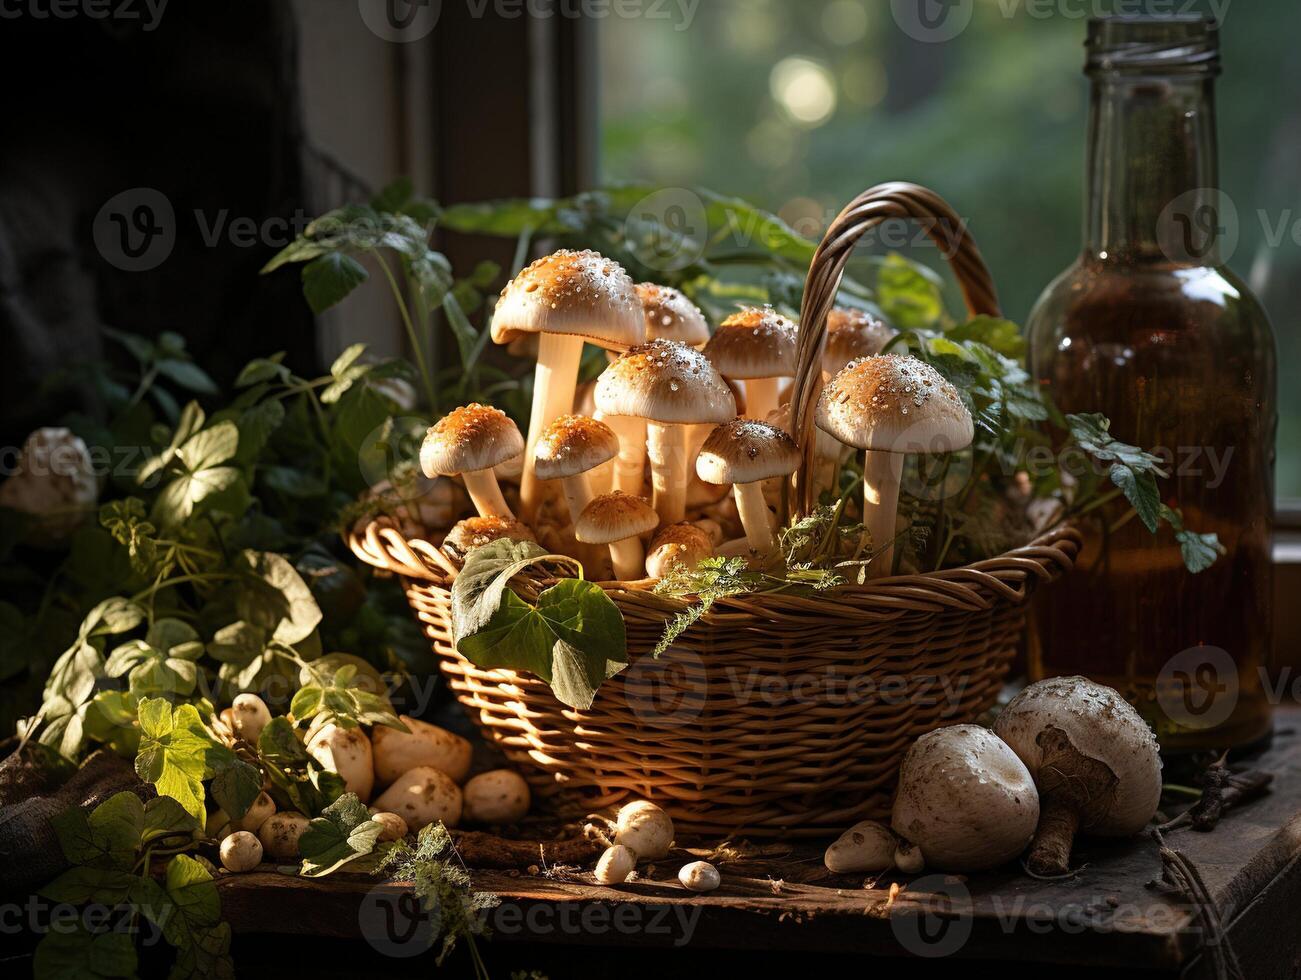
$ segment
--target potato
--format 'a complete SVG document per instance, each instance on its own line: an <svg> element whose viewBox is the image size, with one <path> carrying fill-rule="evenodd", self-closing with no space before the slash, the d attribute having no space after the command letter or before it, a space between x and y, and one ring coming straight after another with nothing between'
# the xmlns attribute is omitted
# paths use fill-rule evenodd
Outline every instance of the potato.
<svg viewBox="0 0 1301 980"><path fill-rule="evenodd" d="M239 873L250 871L257 867L261 862L263 854L263 846L255 835L246 831L238 831L231 834L222 841L219 851L221 863L229 871Z"/></svg>
<svg viewBox="0 0 1301 980"><path fill-rule="evenodd" d="M231 723L236 733L246 742L256 746L261 731L271 719L271 715L264 701L257 694L243 693L235 697L231 707Z"/></svg>
<svg viewBox="0 0 1301 980"><path fill-rule="evenodd" d="M624 805L617 814L616 841L632 850L639 860L654 860L666 856L674 838L674 828L671 818L659 807L649 801L639 800Z"/></svg>
<svg viewBox="0 0 1301 980"><path fill-rule="evenodd" d="M427 825L439 821L450 828L458 824L462 815L463 802L461 790L447 773L430 766L418 766L401 775L375 801L375 807L378 811L395 813L404 819L412 831L418 831Z"/></svg>
<svg viewBox="0 0 1301 980"><path fill-rule="evenodd" d="M510 770L498 769L479 774L470 779L464 786L464 817L467 821L495 825L515 823L528 814L530 803L530 793L528 785L522 777Z"/></svg>
<svg viewBox="0 0 1301 980"><path fill-rule="evenodd" d="M343 728L334 724L326 724L309 737L306 748L308 754L324 767L337 773L344 779L346 791L355 793L363 803L368 802L373 791L374 779L371 742L360 728Z"/></svg>
<svg viewBox="0 0 1301 980"><path fill-rule="evenodd" d="M267 856L279 860L294 860L300 857L298 846L299 839L310 823L309 819L298 812L284 812L274 814L266 819L258 829L257 836Z"/></svg>
<svg viewBox="0 0 1301 980"><path fill-rule="evenodd" d="M408 832L406 821L400 815L390 812L375 812L370 819L374 822L379 824L382 829L378 839L381 842L397 841L405 837Z"/></svg>
<svg viewBox="0 0 1301 980"><path fill-rule="evenodd" d="M375 780L381 787L391 783L403 774L417 767L433 767L448 775L455 783L461 783L468 774L471 760L471 746L467 740L444 729L403 714L400 718L410 731L405 733L383 726L376 726L372 731L372 738Z"/></svg>

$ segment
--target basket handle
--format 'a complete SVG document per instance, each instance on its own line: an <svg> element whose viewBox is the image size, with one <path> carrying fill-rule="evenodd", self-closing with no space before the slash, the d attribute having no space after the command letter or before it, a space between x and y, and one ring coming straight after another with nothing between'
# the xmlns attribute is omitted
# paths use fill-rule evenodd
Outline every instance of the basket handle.
<svg viewBox="0 0 1301 980"><path fill-rule="evenodd" d="M790 402L792 432L804 452L794 488L796 514L807 514L813 507L812 485L815 407L822 388L821 366L827 317L834 304L848 259L862 235L889 219L912 219L920 222L951 265L971 315L1002 315L991 275L963 220L939 195L922 186L907 182L889 182L867 189L849 203L829 226L811 261L804 288L800 317L796 368Z"/></svg>

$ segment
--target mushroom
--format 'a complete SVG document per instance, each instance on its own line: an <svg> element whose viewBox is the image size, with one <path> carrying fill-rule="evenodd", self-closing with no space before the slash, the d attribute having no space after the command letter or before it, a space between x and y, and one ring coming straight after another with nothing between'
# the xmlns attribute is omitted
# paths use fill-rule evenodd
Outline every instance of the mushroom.
<svg viewBox="0 0 1301 980"><path fill-rule="evenodd" d="M539 480L561 480L572 521L576 523L583 510L594 497L587 473L616 456L620 445L614 431L602 421L579 415L562 415L555 420L542 432L534 449L535 472Z"/></svg>
<svg viewBox="0 0 1301 980"><path fill-rule="evenodd" d="M925 862L920 848L916 845L906 841L900 841L894 855L894 865L903 874L919 874L925 869Z"/></svg>
<svg viewBox="0 0 1301 980"><path fill-rule="evenodd" d="M686 425L723 422L735 418L736 406L732 392L716 369L699 351L678 342L658 340L628 350L599 376L595 398L598 406L604 414L643 418L648 421L647 454L651 463L654 506L664 524L684 520L688 470Z"/></svg>
<svg viewBox="0 0 1301 980"><path fill-rule="evenodd" d="M472 748L466 739L442 728L406 715L401 715L400 720L407 726L407 733L383 725L372 728L372 737L375 780L380 785L387 785L409 770L419 767L434 767L446 773L457 783L464 779L470 769ZM379 805L377 800L376 809L389 809Z"/></svg>
<svg viewBox="0 0 1301 980"><path fill-rule="evenodd" d="M382 842L388 842L400 840L408 834L408 827L404 818L393 812L379 811L371 815L371 821L380 825L381 829L378 840Z"/></svg>
<svg viewBox="0 0 1301 980"><path fill-rule="evenodd" d="M994 730L1009 745L1033 775L1041 798L1042 812L1027 861L1030 871L1043 875L1064 874L1068 870L1072 845L1077 832L1100 836L1128 836L1140 832L1157 811L1161 790L1161 763L1157 739L1139 714L1117 691L1079 676L1051 678L1028 686L1009 703L996 720Z"/></svg>
<svg viewBox="0 0 1301 980"><path fill-rule="evenodd" d="M701 310L681 292L675 288L644 281L635 287L644 314L647 340L662 339L676 341L700 350L708 341L710 336L708 324Z"/></svg>
<svg viewBox="0 0 1301 980"><path fill-rule="evenodd" d="M816 425L848 445L864 450L864 522L876 554L868 568L869 577L887 576L891 572L896 515L904 454L953 452L970 445L973 435L973 422L956 389L933 367L911 356L877 355L851 362L823 389L817 405Z"/></svg>
<svg viewBox="0 0 1301 980"><path fill-rule="evenodd" d="M266 855L277 860L291 860L299 857L299 839L309 826L310 821L303 814L295 812L275 813L265 820L257 830L257 836Z"/></svg>
<svg viewBox="0 0 1301 980"><path fill-rule="evenodd" d="M41 548L60 547L94 510L99 494L99 482L90 453L84 441L69 429L60 427L45 427L33 431L25 440L10 476L0 486L0 505L30 515L34 520L27 534L26 542Z"/></svg>
<svg viewBox="0 0 1301 980"><path fill-rule="evenodd" d="M880 353L896 335L895 331L883 322L865 311L836 307L828 315L826 323L825 340L821 364L824 382L837 374L851 361Z"/></svg>
<svg viewBox="0 0 1301 980"><path fill-rule="evenodd" d="M473 403L455 409L428 430L420 451L422 469L427 477L461 475L467 491L480 515L514 518L502 494L493 467L521 453L524 447L518 428L505 413L494 407Z"/></svg>
<svg viewBox="0 0 1301 980"><path fill-rule="evenodd" d="M666 856L674 838L674 826L668 814L655 804L642 800L627 803L619 810L616 820L616 842L630 848L639 860L654 860Z"/></svg>
<svg viewBox="0 0 1301 980"><path fill-rule="evenodd" d="M594 873L596 881L603 884L615 884L625 882L635 869L636 857L628 847L616 843L604 851L598 860Z"/></svg>
<svg viewBox="0 0 1301 980"><path fill-rule="evenodd" d="M824 857L825 868L835 873L876 872L886 870L894 866L899 841L889 829L878 821L868 820L856 824L847 830L827 848Z"/></svg>
<svg viewBox="0 0 1301 980"><path fill-rule="evenodd" d="M615 576L619 581L635 581L642 578L644 554L639 536L653 530L659 524L659 515L642 497L630 496L616 491L595 497L579 516L574 528L576 540L585 544L608 545Z"/></svg>
<svg viewBox="0 0 1301 980"><path fill-rule="evenodd" d="M403 818L411 830L417 832L432 823L440 822L450 829L460 822L463 804L461 790L449 775L441 770L430 766L418 766L402 774L374 801L377 811L395 813Z"/></svg>
<svg viewBox="0 0 1301 980"><path fill-rule="evenodd" d="M333 724L326 724L310 736L306 746L307 753L324 767L338 774L344 781L346 791L355 793L363 803L369 801L374 785L374 775L371 742L360 728L346 728Z"/></svg>
<svg viewBox="0 0 1301 980"><path fill-rule="evenodd" d="M675 565L681 565L688 570L694 569L702 560L713 555L713 543L708 533L697 525L685 522L681 522L660 529L652 539L645 563L646 573L650 578L661 578Z"/></svg>
<svg viewBox="0 0 1301 980"><path fill-rule="evenodd" d="M1013 751L990 730L975 725L963 724L934 730L920 737L910 748L902 763L891 823L894 832L919 848L926 865L945 871L962 872L984 870L1002 865L1018 856L1030 842L1039 816L1039 798L1029 771Z"/></svg>
<svg viewBox="0 0 1301 980"><path fill-rule="evenodd" d="M793 375L795 370L798 329L795 323L769 307L744 309L726 318L704 348L704 353L724 376L745 381L748 418L763 419L779 405L779 380Z"/></svg>
<svg viewBox="0 0 1301 980"><path fill-rule="evenodd" d="M226 837L220 844L219 854L222 865L231 872L240 873L251 871L261 863L263 854L263 845L255 835L246 831L237 831Z"/></svg>
<svg viewBox="0 0 1301 980"><path fill-rule="evenodd" d="M526 333L540 335L520 497L523 516L531 521L540 503L532 452L541 433L556 418L572 411L583 344L585 340L609 349L622 350L644 340L645 320L631 279L619 264L592 251L561 250L533 262L504 287L493 315L490 335L497 344L508 343Z"/></svg>
<svg viewBox="0 0 1301 980"><path fill-rule="evenodd" d="M257 694L243 693L235 697L231 705L230 725L240 738L249 743L255 745L263 728L272 718L264 701Z"/></svg>
<svg viewBox="0 0 1301 980"><path fill-rule="evenodd" d="M717 427L706 440L696 461L696 472L703 481L716 484L733 484L739 516L751 551L759 555L769 554L775 546L775 520L764 498L762 482L773 477L786 477L797 469L801 459L798 447L785 431L767 422L737 419Z"/></svg>
<svg viewBox="0 0 1301 980"><path fill-rule="evenodd" d="M721 882L721 877L717 869L711 864L705 861L695 861L683 866L678 873L678 879L685 888L693 892L707 892L717 889Z"/></svg>
<svg viewBox="0 0 1301 980"><path fill-rule="evenodd" d="M531 799L528 784L518 773L505 769L498 769L479 774L470 779L463 788L464 802L464 818L469 821L493 825L514 824L528 815Z"/></svg>
<svg viewBox="0 0 1301 980"><path fill-rule="evenodd" d="M449 530L442 543L443 550L452 557L461 560L473 549L503 538L518 541L535 541L536 537L530 529L512 518L490 517L471 517L460 521Z"/></svg>

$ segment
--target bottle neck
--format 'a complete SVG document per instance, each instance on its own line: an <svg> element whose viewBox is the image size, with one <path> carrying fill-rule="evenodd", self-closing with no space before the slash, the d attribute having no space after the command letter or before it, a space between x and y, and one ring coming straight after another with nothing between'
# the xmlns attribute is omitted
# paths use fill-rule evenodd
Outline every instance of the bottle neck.
<svg viewBox="0 0 1301 980"><path fill-rule="evenodd" d="M1094 78L1090 112L1085 257L1086 261L1130 264L1158 262L1204 266L1218 264L1218 175L1213 79L1207 76L1161 76L1116 73L1099 75Z"/></svg>

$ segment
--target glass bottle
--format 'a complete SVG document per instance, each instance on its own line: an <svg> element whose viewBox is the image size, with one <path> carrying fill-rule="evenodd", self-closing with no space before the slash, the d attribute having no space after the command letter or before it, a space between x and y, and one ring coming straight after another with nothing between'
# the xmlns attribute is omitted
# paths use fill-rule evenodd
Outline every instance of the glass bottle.
<svg viewBox="0 0 1301 980"><path fill-rule="evenodd" d="M1121 690L1153 725L1164 750L1175 752L1244 745L1268 736L1271 715L1264 672L1272 648L1272 544L1274 447L1277 423L1275 346L1268 318L1242 281L1225 266L1236 240L1236 210L1218 186L1213 85L1219 70L1218 26L1209 18L1101 18L1090 23L1087 73L1092 81L1085 244L1080 258L1046 289L1027 321L1029 369L1064 412L1100 412L1110 418L1117 438L1159 452L1172 475L1159 483L1164 503L1181 509L1188 528L1217 534L1227 552L1201 574L1188 573L1170 527L1153 536L1119 499L1090 514L1081 524L1087 540L1075 572L1058 587L1042 591L1034 610L1029 662L1034 678L1079 672Z"/></svg>

